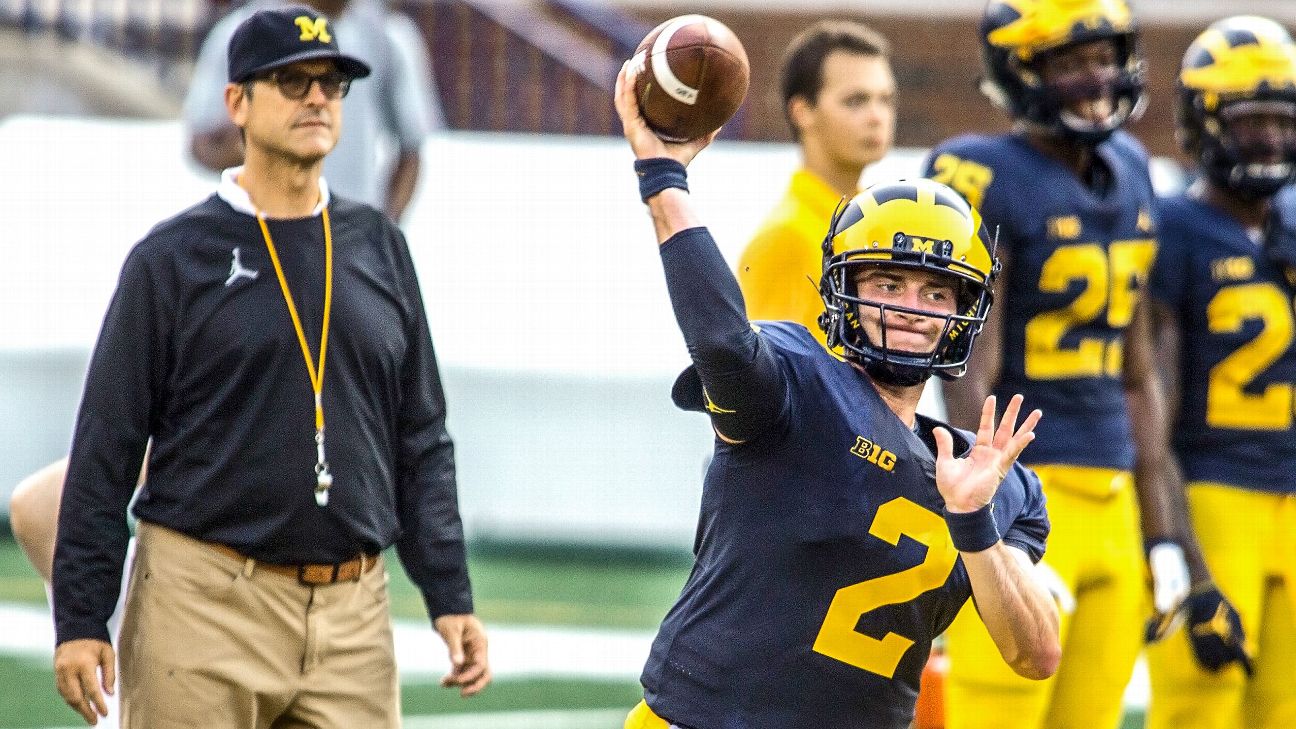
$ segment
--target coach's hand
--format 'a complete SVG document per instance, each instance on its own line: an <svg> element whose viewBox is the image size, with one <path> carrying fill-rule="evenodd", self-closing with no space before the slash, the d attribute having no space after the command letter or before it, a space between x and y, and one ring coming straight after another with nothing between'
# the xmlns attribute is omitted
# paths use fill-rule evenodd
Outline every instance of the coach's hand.
<svg viewBox="0 0 1296 729"><path fill-rule="evenodd" d="M1043 414L1039 409L1033 410L1017 428L1016 424L1023 398L1019 393L1011 399L998 426L994 423L996 404L994 395L985 400L975 441L970 449L959 458L953 452L954 440L946 428L936 427L933 432L937 447L936 480L938 489L945 502L945 508L952 513L974 512L990 504L999 486L1023 450L1034 438L1033 430Z"/></svg>
<svg viewBox="0 0 1296 729"><path fill-rule="evenodd" d="M95 725L99 717L108 715L108 707L103 694L113 695L115 683L115 652L109 643L96 639L76 639L59 644L56 649L54 660L57 688L67 704L80 714L89 725ZM99 679L102 674L102 687Z"/></svg>
<svg viewBox="0 0 1296 729"><path fill-rule="evenodd" d="M1251 658L1245 647L1245 636L1240 619L1236 611L1213 583L1207 581L1193 589L1186 601L1188 615L1186 627L1193 651L1199 663L1208 670L1218 672L1230 663L1238 663L1249 677L1253 672Z"/></svg>
<svg viewBox="0 0 1296 729"><path fill-rule="evenodd" d="M475 695L489 684L491 677L488 661L486 632L480 621L473 614L442 615L434 620L434 627L447 645L452 669L441 681L442 687L459 686L462 697Z"/></svg>
<svg viewBox="0 0 1296 729"><path fill-rule="evenodd" d="M699 152L711 143L718 134L719 130L697 139L681 143L666 142L654 134L641 114L635 94L635 78L639 72L627 61L622 67L616 80L614 95L615 108L623 124L623 132L637 159L671 158L687 166Z"/></svg>

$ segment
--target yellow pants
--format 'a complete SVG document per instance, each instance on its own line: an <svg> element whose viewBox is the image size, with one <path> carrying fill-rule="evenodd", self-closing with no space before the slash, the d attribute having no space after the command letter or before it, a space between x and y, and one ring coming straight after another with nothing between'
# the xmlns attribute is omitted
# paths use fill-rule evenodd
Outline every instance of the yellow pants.
<svg viewBox="0 0 1296 729"><path fill-rule="evenodd" d="M1214 581L1239 614L1256 670L1250 681L1240 667L1232 664L1216 674L1201 668L1192 654L1186 631L1182 630L1148 650L1152 692L1146 727L1152 729L1289 729L1296 727L1296 558L1296 497L1251 491L1214 483L1191 483L1187 491L1193 524Z"/></svg>
<svg viewBox="0 0 1296 729"><path fill-rule="evenodd" d="M633 708L626 718L623 729L671 729L672 725L657 716L645 702L641 702Z"/></svg>
<svg viewBox="0 0 1296 729"><path fill-rule="evenodd" d="M1042 481L1052 528L1044 560L1076 597L1077 605L1073 614L1061 616L1062 662L1056 674L1046 681L1033 681L1017 676L1003 660L970 601L947 632L947 646L950 662L946 699L948 729L1113 729L1120 724L1123 711L1122 698L1142 643L1142 628L1150 613L1137 506L1128 471L1053 465L1033 467Z"/></svg>

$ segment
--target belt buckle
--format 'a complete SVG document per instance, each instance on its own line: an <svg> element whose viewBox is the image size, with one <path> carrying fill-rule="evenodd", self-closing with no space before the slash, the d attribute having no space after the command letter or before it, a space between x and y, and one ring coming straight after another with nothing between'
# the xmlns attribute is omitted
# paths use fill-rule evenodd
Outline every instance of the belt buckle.
<svg viewBox="0 0 1296 729"><path fill-rule="evenodd" d="M299 565L298 570L298 579L301 584L311 587L332 584L338 581L339 564L331 565Z"/></svg>

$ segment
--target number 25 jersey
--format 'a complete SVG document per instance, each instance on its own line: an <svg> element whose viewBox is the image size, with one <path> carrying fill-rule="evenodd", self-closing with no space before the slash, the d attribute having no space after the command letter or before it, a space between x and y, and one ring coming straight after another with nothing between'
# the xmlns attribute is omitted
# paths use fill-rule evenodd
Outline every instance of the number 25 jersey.
<svg viewBox="0 0 1296 729"><path fill-rule="evenodd" d="M1085 185L1073 171L1016 135L958 137L932 151L924 174L955 189L980 211L1008 265L999 285L1005 300L1002 365L995 393L1003 403L1016 393L1024 394L1026 407L1043 409L1045 416L1036 429L1037 438L1023 457L1034 464L1060 464L1129 470L1134 465L1133 441L1122 380L1123 336L1144 288L1155 255L1154 202L1145 149L1129 134L1119 131L1095 150L1110 176L1103 194Z"/></svg>

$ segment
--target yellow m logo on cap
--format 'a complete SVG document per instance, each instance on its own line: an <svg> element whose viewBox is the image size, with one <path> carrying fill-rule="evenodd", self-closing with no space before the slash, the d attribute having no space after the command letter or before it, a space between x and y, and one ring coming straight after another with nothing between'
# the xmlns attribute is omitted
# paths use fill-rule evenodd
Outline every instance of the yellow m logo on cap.
<svg viewBox="0 0 1296 729"><path fill-rule="evenodd" d="M296 17L294 21L301 31L299 41L318 41L329 45L332 39L327 27L327 19L323 17L313 18L304 15Z"/></svg>

